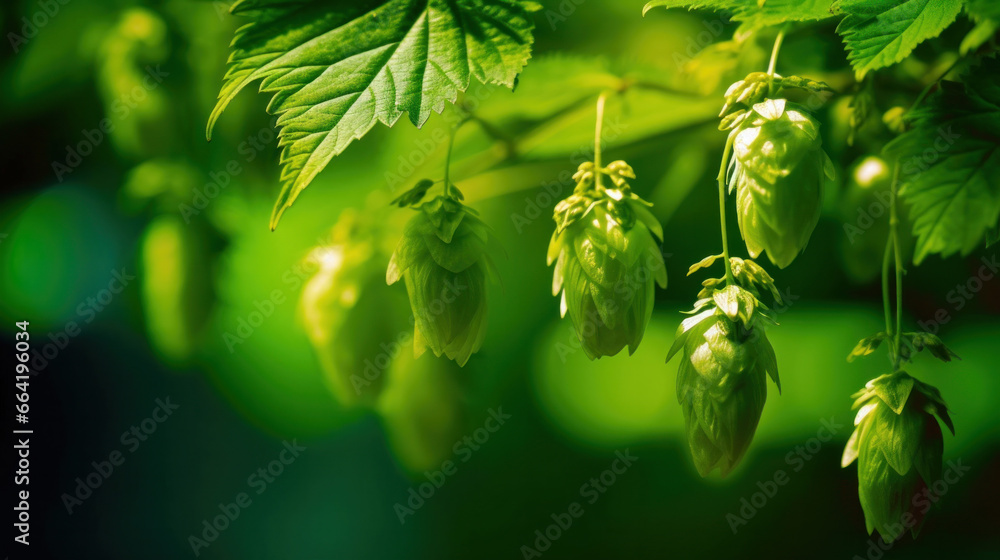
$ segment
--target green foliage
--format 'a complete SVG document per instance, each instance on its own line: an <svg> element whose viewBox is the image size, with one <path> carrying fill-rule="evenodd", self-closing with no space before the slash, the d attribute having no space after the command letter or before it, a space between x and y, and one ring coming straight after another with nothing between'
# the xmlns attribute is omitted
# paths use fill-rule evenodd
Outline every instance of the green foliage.
<svg viewBox="0 0 1000 560"><path fill-rule="evenodd" d="M772 26L776 26L793 21L818 21L832 16L830 9L831 0L770 0L763 2L756 0L653 0L645 5L643 9L644 16L649 10L659 7L669 8L708 9L730 13L734 20L741 22L740 31L751 31Z"/></svg>
<svg viewBox="0 0 1000 560"><path fill-rule="evenodd" d="M907 120L913 128L886 146L886 152L896 158L900 166L901 194L909 206L917 239L914 260L918 264L930 254L940 254L945 257L954 253L968 254L981 243L990 229L996 226L1000 217L1000 89L995 81L1000 69L1000 61L991 58L972 71L963 84L947 81L919 107L910 112Z"/></svg>
<svg viewBox="0 0 1000 560"><path fill-rule="evenodd" d="M896 0L839 0L832 5L835 11L846 15L838 27L838 32L842 35L849 54L848 58L854 68L859 80L870 71L890 66L903 60L923 41L937 36L955 20L962 8L962 0L906 0L901 2Z"/></svg>
<svg viewBox="0 0 1000 560"><path fill-rule="evenodd" d="M261 90L273 94L268 111L277 114L282 150L282 189L270 221L273 230L282 214L316 175L354 140L366 134L378 121L391 127L404 112L417 127L468 87L471 79L511 86L530 55L533 24L529 16L537 4L510 0L427 0L368 0L334 9L325 1L242 0L233 5L232 12L252 19L236 33L229 67L218 103L208 122L208 135L227 104L248 84L262 79Z"/></svg>

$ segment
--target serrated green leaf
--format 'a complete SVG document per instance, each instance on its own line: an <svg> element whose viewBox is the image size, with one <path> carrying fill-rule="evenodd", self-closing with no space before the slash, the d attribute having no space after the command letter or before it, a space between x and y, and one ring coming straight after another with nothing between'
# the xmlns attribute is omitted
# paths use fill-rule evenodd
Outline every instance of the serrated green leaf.
<svg viewBox="0 0 1000 560"><path fill-rule="evenodd" d="M858 79L863 78L867 72L890 66L903 60L923 41L937 36L954 21L962 8L962 0L839 0L832 5L835 12L847 14L836 29L843 38L848 52L848 58L855 70Z"/></svg>
<svg viewBox="0 0 1000 560"><path fill-rule="evenodd" d="M538 6L513 0L370 0L333 6L321 0L239 0L230 11L253 20L237 31L226 79L208 124L207 136L229 102L247 85L261 79L261 90L273 94L268 111L278 115L283 187L271 218L271 229L298 195L331 160L379 122L391 126L406 112L414 125L422 126L432 111L439 112L469 86L472 76L482 82L511 86L530 55L533 24L528 11Z"/></svg>
<svg viewBox="0 0 1000 560"><path fill-rule="evenodd" d="M765 2L758 0L652 0L643 7L643 16L651 10L658 7L667 8L707 9L731 13L734 20L742 22L740 31L751 31L792 21L814 21L832 17L831 8L832 0L769 0Z"/></svg>
<svg viewBox="0 0 1000 560"><path fill-rule="evenodd" d="M917 265L929 254L938 253L945 257L957 252L968 254L981 243L987 232L998 223L1000 216L1000 90L994 78L1000 73L1000 61L991 59L983 62L964 83L942 82L940 90L928 98L922 106L912 112L909 118L913 129L887 144L886 152L898 158L900 167L901 195L909 206L914 234L918 237L913 260Z"/></svg>

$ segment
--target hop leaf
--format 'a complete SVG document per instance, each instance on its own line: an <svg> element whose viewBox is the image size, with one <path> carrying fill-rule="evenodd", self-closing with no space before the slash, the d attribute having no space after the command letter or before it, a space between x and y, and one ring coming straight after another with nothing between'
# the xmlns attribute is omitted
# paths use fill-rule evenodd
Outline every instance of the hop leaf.
<svg viewBox="0 0 1000 560"><path fill-rule="evenodd" d="M491 230L466 207L453 198L441 196L419 206L420 212L410 220L388 266L386 281L390 285L404 278L414 317L414 353L418 358L428 347L438 356L444 355L462 365L480 348L485 336L488 312L486 280L499 282L499 275L488 251L497 242Z"/></svg>
<svg viewBox="0 0 1000 560"><path fill-rule="evenodd" d="M935 414L954 432L947 408L937 389L922 383L901 371L871 380L855 397L854 408L859 410L854 423L856 427L845 448L841 465L845 467L858 460L859 497L865 515L868 532L876 529L886 542L892 542L901 536L906 526L912 525L911 532L915 537L925 519L926 510L918 506L913 499L940 479L943 450L942 433ZM908 515L913 523L907 523Z"/></svg>
<svg viewBox="0 0 1000 560"><path fill-rule="evenodd" d="M683 351L677 377L677 398L684 412L688 441L697 470L704 477L717 467L723 477L738 465L753 438L766 398L766 376L770 376L781 391L774 352L758 321L734 321L725 309L708 302L700 313L683 321L668 356L668 361L679 351ZM732 299L739 301L751 296L744 290L743 295L732 294ZM742 289L730 286L725 290L716 293L732 293Z"/></svg>
<svg viewBox="0 0 1000 560"><path fill-rule="evenodd" d="M374 0L334 4L320 0L238 0L230 10L251 20L236 32L227 76L207 126L207 137L225 108L245 86L260 80L262 91L273 94L267 110L278 117L283 186L270 221L273 230L282 214L330 161L380 122L391 127L404 114L418 127L469 87L473 77L481 82L511 86L530 55L533 25L530 13L540 8L536 3L508 0Z"/></svg>
<svg viewBox="0 0 1000 560"><path fill-rule="evenodd" d="M769 100L754 105L752 113L738 130L734 131L734 153L730 165L730 188L736 188L739 225L749 253L755 258L765 251L772 262L781 268L787 267L805 247L819 218L824 180L834 176L833 164L822 149L818 123L802 109L781 99Z"/></svg>
<svg viewBox="0 0 1000 560"><path fill-rule="evenodd" d="M561 316L569 314L587 356L592 359L616 354L628 345L630 355L637 348L652 313L654 298L654 281L665 289L667 282L666 267L654 237L662 239L662 229L643 201L631 191L626 179L636 177L630 166L619 160L600 172L608 174L617 188L595 190L593 163L582 164L576 175L578 183L573 195L556 205L554 216L557 226L549 246L547 264L555 264L553 279L553 294L561 297Z"/></svg>

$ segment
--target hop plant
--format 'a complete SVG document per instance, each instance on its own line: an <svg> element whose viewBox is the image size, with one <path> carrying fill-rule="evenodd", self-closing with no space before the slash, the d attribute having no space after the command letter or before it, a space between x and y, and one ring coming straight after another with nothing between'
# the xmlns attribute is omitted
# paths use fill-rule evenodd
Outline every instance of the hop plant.
<svg viewBox="0 0 1000 560"><path fill-rule="evenodd" d="M805 247L819 219L824 179L834 177L833 163L822 149L818 122L803 109L783 99L767 99L753 105L752 109L733 132L733 157L730 162L730 190L736 189L739 226L749 252L755 258L766 251L770 261L781 268L786 268Z"/></svg>
<svg viewBox="0 0 1000 560"><path fill-rule="evenodd" d="M766 375L780 388L775 353L764 331L765 323L774 322L770 312L759 300L756 288L749 280L754 278L777 294L766 273L751 261L733 260L737 278L743 285L729 284L719 290L715 288L724 280L713 279L706 281L692 316L682 322L667 357L668 363L676 353L682 352L677 377L677 397L684 414L688 441L697 471L705 477L717 467L723 478L738 465L752 441L766 398ZM710 258L691 268L694 270L715 258Z"/></svg>
<svg viewBox="0 0 1000 560"><path fill-rule="evenodd" d="M346 406L372 405L382 392L391 360L395 357L401 334L408 328L399 297L381 280L383 272L380 264L390 253L383 245L383 236L376 220L352 210L345 210L333 228L329 240L310 252L303 266L316 270L304 285L300 305L300 314L308 336L326 376L327 383L337 399ZM391 354L384 349L391 343Z"/></svg>
<svg viewBox="0 0 1000 560"><path fill-rule="evenodd" d="M626 179L635 177L632 168L622 161L616 161L599 170L592 161L582 164L574 176L577 183L574 193L556 206L554 216L557 226L548 248L547 264L555 266L553 278L553 295L560 296L560 311L563 318L568 312L586 355L591 359L614 355L628 345L630 355L638 347L652 313L654 300L654 281L664 288L667 284L666 266L654 236L662 240L662 227L647 208L651 205L632 193ZM614 184L613 188L603 188L596 179L598 173L607 175Z"/></svg>
<svg viewBox="0 0 1000 560"><path fill-rule="evenodd" d="M463 366L472 354L479 350L485 337L488 313L486 280L499 282L499 274L487 250L497 242L490 228L477 217L474 210L463 205L458 198L444 194L417 206L418 213L407 223L403 236L391 258L386 275L387 284L391 285L404 278L414 317L414 351L417 358L429 347L438 358L443 354ZM423 197L419 196L399 199L401 205L413 204Z"/></svg>
<svg viewBox="0 0 1000 560"><path fill-rule="evenodd" d="M894 542L909 528L915 537L925 520L930 503L920 497L926 490L941 478L943 446L942 432L935 415L954 433L954 428L946 406L938 390L919 381L901 370L869 381L863 389L854 395L854 408L859 409L854 423L856 427L844 450L842 464L843 468L858 460L859 497L865 515L868 534L875 528L886 542Z"/></svg>

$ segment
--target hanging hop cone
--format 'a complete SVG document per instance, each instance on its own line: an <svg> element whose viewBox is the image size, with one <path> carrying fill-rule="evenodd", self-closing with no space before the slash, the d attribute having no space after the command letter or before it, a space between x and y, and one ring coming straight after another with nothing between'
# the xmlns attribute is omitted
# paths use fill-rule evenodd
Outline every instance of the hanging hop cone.
<svg viewBox="0 0 1000 560"><path fill-rule="evenodd" d="M665 263L654 236L662 240L662 227L647 208L651 205L633 193L625 179L635 177L633 170L624 161L615 161L600 172L610 178L615 187L605 188L596 184L594 163L583 163L574 176L577 183L574 193L555 206L554 219L557 225L548 249L547 263L555 266L553 278L553 295L561 295L561 316L565 317L568 312L586 355L591 359L614 355L627 346L631 355L639 344L652 313L654 300L654 281L665 289L667 282Z"/></svg>
<svg viewBox="0 0 1000 560"><path fill-rule="evenodd" d="M754 105L747 117L733 133L733 156L730 162L730 190L736 189L739 226L749 253L755 258L765 251L772 263L782 268L787 267L805 247L819 219L824 178L834 179L833 163L822 149L818 122L803 109L783 99L768 99Z"/></svg>
<svg viewBox="0 0 1000 560"><path fill-rule="evenodd" d="M944 402L938 390L913 378L905 372L900 371L879 377L867 383L865 388L854 395L854 408L859 409L854 423L856 427L844 450L842 464L843 468L858 460L859 497L865 516L868 534L875 528L886 542L893 542L909 529L915 537L923 523L930 504L924 492L941 478L943 446L942 432L935 415L954 433L953 425Z"/></svg>
<svg viewBox="0 0 1000 560"><path fill-rule="evenodd" d="M764 323L773 321L768 310L759 300L753 288L748 289L734 284L720 289L713 288L720 280L707 282L693 313L698 313L683 321L667 357L668 363L677 352L682 353L676 383L677 399L683 410L688 441L697 471L704 477L717 467L723 478L738 465L753 438L766 398L766 375L780 388L775 353L764 332Z"/></svg>
<svg viewBox="0 0 1000 560"><path fill-rule="evenodd" d="M303 286L299 311L306 332L315 350L329 388L343 406L372 405L378 398L388 375L389 366L401 349L401 345L409 341L402 297L383 283L384 263L392 249L383 246L385 238L378 217L348 209L342 213L326 241L311 251L302 264L302 268L315 271Z"/></svg>
<svg viewBox="0 0 1000 560"><path fill-rule="evenodd" d="M414 319L414 352L417 357L429 348L439 357L443 354L463 366L481 346L485 336L488 313L486 279L499 282L499 276L494 263L488 253L488 248L500 246L490 228L477 217L474 210L465 206L455 198L440 196L417 206L418 214L409 221L388 266L386 281L391 285L403 277L408 292Z"/></svg>

